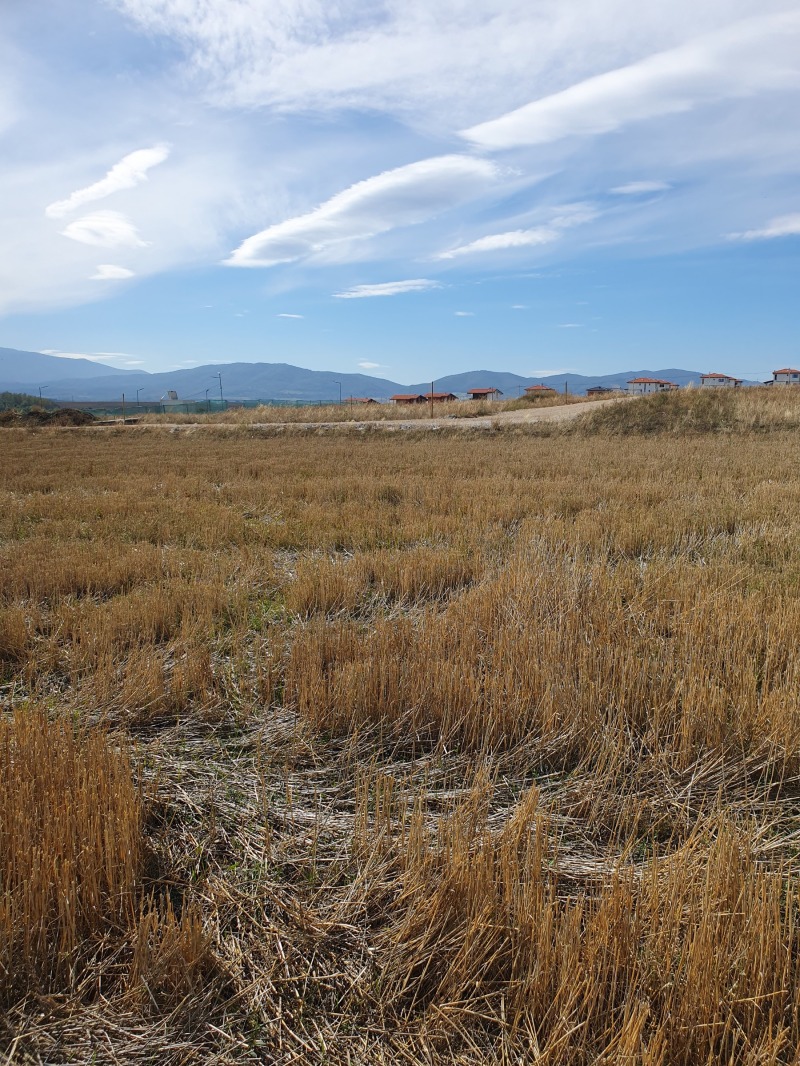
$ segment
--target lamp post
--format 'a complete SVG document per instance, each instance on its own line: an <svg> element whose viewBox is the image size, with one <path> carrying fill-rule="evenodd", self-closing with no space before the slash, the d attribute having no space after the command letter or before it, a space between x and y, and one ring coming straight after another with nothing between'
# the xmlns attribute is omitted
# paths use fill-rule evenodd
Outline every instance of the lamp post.
<svg viewBox="0 0 800 1066"><path fill-rule="evenodd" d="M339 391L339 404L341 407L342 401L342 383L338 381L334 381L333 383L337 385L338 385Z"/></svg>
<svg viewBox="0 0 800 1066"><path fill-rule="evenodd" d="M205 388L206 409L206 413L210 412L209 388Z"/></svg>
<svg viewBox="0 0 800 1066"><path fill-rule="evenodd" d="M136 404L138 410L141 406L140 402L139 397L140 392L143 391L144 387L140 387L136 389Z"/></svg>
<svg viewBox="0 0 800 1066"><path fill-rule="evenodd" d="M49 387L40 385L38 388L40 402L42 399L42 394L43 388L48 389Z"/></svg>
<svg viewBox="0 0 800 1066"><path fill-rule="evenodd" d="M219 383L220 401L224 411L225 404L223 395L222 382L221 372L218 372L215 376L219 379Z"/></svg>

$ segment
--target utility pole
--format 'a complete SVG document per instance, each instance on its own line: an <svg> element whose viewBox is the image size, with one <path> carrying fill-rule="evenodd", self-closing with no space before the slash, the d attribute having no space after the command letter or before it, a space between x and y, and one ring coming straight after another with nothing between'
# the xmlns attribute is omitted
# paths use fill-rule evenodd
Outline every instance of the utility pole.
<svg viewBox="0 0 800 1066"><path fill-rule="evenodd" d="M223 395L222 382L221 371L214 376L217 376L219 380L219 384L220 400L223 411L225 408L225 404Z"/></svg>
<svg viewBox="0 0 800 1066"><path fill-rule="evenodd" d="M123 391L122 396L122 420L123 426L125 423L125 395Z"/></svg>
<svg viewBox="0 0 800 1066"><path fill-rule="evenodd" d="M341 407L342 403L342 383L337 381L332 382L337 385L338 385L339 391L339 404Z"/></svg>
<svg viewBox="0 0 800 1066"><path fill-rule="evenodd" d="M210 412L209 388L205 388L206 409L206 413Z"/></svg>
<svg viewBox="0 0 800 1066"><path fill-rule="evenodd" d="M434 404L434 400L433 396L434 392L434 381L431 382L430 399L430 416L431 420L434 416L434 412L433 410Z"/></svg>

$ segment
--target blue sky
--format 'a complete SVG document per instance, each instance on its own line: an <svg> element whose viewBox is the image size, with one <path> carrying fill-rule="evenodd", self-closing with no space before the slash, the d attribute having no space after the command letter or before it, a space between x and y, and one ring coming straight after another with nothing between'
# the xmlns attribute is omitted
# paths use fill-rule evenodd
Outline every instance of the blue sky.
<svg viewBox="0 0 800 1066"><path fill-rule="evenodd" d="M537 374L570 370L587 373L674 366L764 378L776 367L800 361L800 13L795 0L661 0L645 5L628 0L385 0L380 4L340 0L84 0L78 18L72 0L5 0L0 55L0 346L93 357L120 367L154 370L237 360L285 361L316 369L363 370L408 383L477 367Z"/></svg>

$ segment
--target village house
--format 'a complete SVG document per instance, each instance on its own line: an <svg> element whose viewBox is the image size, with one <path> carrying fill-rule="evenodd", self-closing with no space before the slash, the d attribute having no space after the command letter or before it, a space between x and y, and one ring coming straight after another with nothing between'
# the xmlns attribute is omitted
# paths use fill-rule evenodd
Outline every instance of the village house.
<svg viewBox="0 0 800 1066"><path fill-rule="evenodd" d="M469 397L474 400L494 399L495 397L503 395L502 391L496 388L477 388L467 390Z"/></svg>
<svg viewBox="0 0 800 1066"><path fill-rule="evenodd" d="M435 403L456 401L457 399L456 395L450 392L430 392L425 394L423 398L425 402L430 402Z"/></svg>
<svg viewBox="0 0 800 1066"><path fill-rule="evenodd" d="M601 398L614 396L618 396L621 394L622 390L613 387L597 385L587 389L586 394L588 397Z"/></svg>
<svg viewBox="0 0 800 1066"><path fill-rule="evenodd" d="M358 404L365 405L378 403L378 401L372 398L366 397L351 397L353 396L345 398L344 403L349 404Z"/></svg>
<svg viewBox="0 0 800 1066"><path fill-rule="evenodd" d="M800 371L793 368L786 368L773 371L773 384L800 384Z"/></svg>
<svg viewBox="0 0 800 1066"><path fill-rule="evenodd" d="M426 397L421 394L395 394L390 397L391 402L401 405L408 404L420 404L426 402Z"/></svg>
<svg viewBox="0 0 800 1066"><path fill-rule="evenodd" d="M679 388L677 384L666 380L647 377L638 377L628 381L628 392L633 395L641 395L667 391Z"/></svg>
<svg viewBox="0 0 800 1066"><path fill-rule="evenodd" d="M704 387L740 387L743 379L739 379L729 375L718 373L708 373L701 375L700 385Z"/></svg>
<svg viewBox="0 0 800 1066"><path fill-rule="evenodd" d="M556 389L542 384L537 384L525 388L524 391L525 395L533 398L543 396L541 397L556 396L557 394Z"/></svg>

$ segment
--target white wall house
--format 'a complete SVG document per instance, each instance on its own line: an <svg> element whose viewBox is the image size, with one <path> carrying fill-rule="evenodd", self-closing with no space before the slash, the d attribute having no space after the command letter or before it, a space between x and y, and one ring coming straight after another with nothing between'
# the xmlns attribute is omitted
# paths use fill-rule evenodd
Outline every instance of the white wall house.
<svg viewBox="0 0 800 1066"><path fill-rule="evenodd" d="M678 388L678 385L663 379L659 379L647 377L638 377L627 382L629 394L636 395L640 395L673 390Z"/></svg>
<svg viewBox="0 0 800 1066"><path fill-rule="evenodd" d="M730 387L740 387L743 379L739 379L729 375L717 373L709 373L701 375L701 386L706 387L721 387L725 388Z"/></svg>
<svg viewBox="0 0 800 1066"><path fill-rule="evenodd" d="M773 384L800 384L800 371L792 368L786 368L773 371Z"/></svg>

